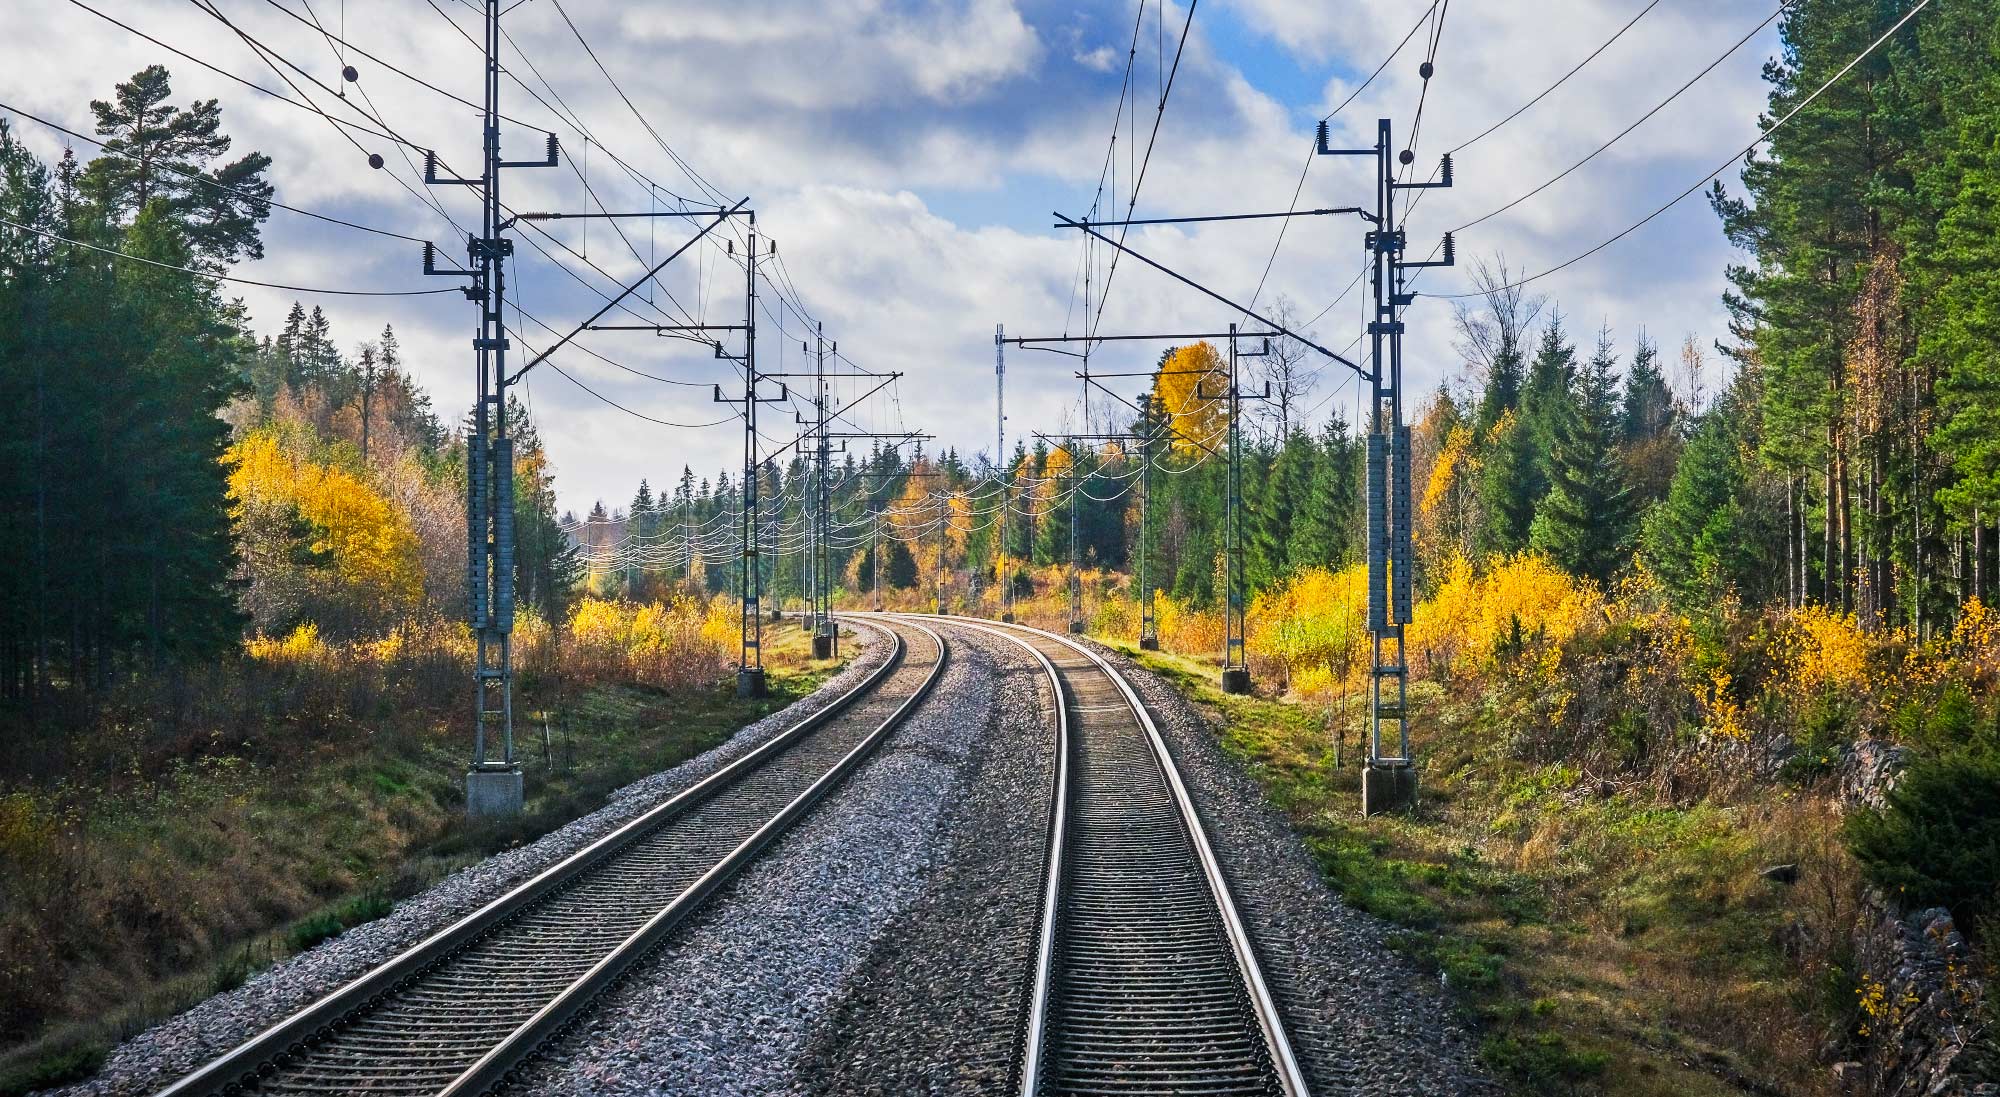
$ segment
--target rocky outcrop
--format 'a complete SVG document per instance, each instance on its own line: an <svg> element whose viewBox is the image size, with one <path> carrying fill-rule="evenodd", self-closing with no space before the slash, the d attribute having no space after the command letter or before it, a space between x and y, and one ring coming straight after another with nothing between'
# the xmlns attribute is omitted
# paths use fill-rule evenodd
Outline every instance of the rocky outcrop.
<svg viewBox="0 0 2000 1097"><path fill-rule="evenodd" d="M1844 800L1851 804L1879 808L1884 806L1887 793L1892 789L1908 764L1909 749L1882 739L1862 738L1843 751L1841 771L1841 791Z"/></svg>
<svg viewBox="0 0 2000 1097"><path fill-rule="evenodd" d="M1904 916L1876 897L1868 905L1868 923L1857 943L1862 1045L1866 1053L1860 1064L1843 1064L1850 1091L1884 1097L2000 1097L2000 1085L1980 1081L1985 1053L1984 981L1974 973L1967 945L1946 908L1933 907Z"/></svg>

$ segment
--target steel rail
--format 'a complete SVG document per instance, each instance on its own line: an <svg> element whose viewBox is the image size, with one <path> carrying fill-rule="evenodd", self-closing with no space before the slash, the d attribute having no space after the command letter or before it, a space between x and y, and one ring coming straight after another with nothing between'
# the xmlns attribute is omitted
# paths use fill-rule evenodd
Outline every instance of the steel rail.
<svg viewBox="0 0 2000 1097"><path fill-rule="evenodd" d="M433 969L556 891L583 879L631 846L671 826L677 817L713 799L873 695L906 662L907 645L895 629L870 624L895 645L880 666L844 694L736 760L410 948L394 956L160 1091L158 1097L207 1097L254 1087L287 1057L371 1006L390 1001L401 986ZM662 936L851 771L933 688L947 662L948 646L935 631L914 625L937 645L937 659L923 683L859 743L762 826L530 1018L498 1038L494 1047L438 1093L464 1094L480 1091L502 1080L632 964L659 943Z"/></svg>
<svg viewBox="0 0 2000 1097"><path fill-rule="evenodd" d="M1015 633L1026 633L1080 654L1114 685L1144 734L1212 898L1220 922L1279 1087L1286 1097L1307 1097L1309 1089L1286 1034L1281 1012L1262 972L1249 931L1237 909L1220 863L1169 749L1141 698L1122 674L1096 652L1066 637L1017 623L994 625L954 616L943 618L956 625L1005 636L1031 651L1055 679L1064 787L1060 804L1067 801L1067 748L1072 736L1062 678L1046 655ZM1053 996L1062 864L1052 852L1038 960L1032 1013L1024 1037L1023 1071L1018 1090L1021 1097L1032 1097L1045 1091L1042 1066L1048 1042L1046 1010ZM1052 828L1052 850L1060 850L1067 835Z"/></svg>
<svg viewBox="0 0 2000 1097"><path fill-rule="evenodd" d="M1020 1081L1016 1091L1032 1095L1040 1074L1046 1034L1045 1022L1053 978L1053 960L1061 890L1063 842L1069 793L1069 707L1064 701L1062 678L1046 655L1029 643L997 627L953 617L953 626L986 633L1020 646L1038 662L1048 677L1056 709L1055 774L1050 823L1046 845L1043 900L1040 906L1034 974L1023 1025L1023 1053L1015 1068Z"/></svg>

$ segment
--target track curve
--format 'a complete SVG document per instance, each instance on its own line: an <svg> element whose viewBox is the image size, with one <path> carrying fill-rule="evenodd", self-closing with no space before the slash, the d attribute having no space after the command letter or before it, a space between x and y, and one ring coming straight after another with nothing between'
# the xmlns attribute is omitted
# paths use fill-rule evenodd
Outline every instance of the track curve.
<svg viewBox="0 0 2000 1097"><path fill-rule="evenodd" d="M1300 1097L1308 1091L1249 937L1202 824L1162 737L1135 691L1111 664L1080 643L1025 626L944 617L952 625L1005 637L1030 650L1056 686L1059 759L1038 957L1023 1030L1018 1094L1273 1094Z"/></svg>
<svg viewBox="0 0 2000 1097"><path fill-rule="evenodd" d="M219 1093L469 1095L490 1090L638 960L664 940L668 932L848 775L932 688L945 666L949 646L934 630L912 622L868 623L895 643L891 657L847 694L741 758L497 899L163 1090L159 1097L190 1097Z"/></svg>

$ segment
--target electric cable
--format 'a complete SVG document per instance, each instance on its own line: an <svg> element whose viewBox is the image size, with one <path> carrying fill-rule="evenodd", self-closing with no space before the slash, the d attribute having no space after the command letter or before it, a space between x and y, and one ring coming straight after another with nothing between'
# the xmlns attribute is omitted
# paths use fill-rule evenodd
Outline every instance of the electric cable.
<svg viewBox="0 0 2000 1097"><path fill-rule="evenodd" d="M1518 288L1552 275L1602 251L1644 226L1719 176L1731 166L1751 153L1801 110L1816 100L1929 5L1932 0L1920 0L1879 37L1835 74L1769 126L1747 145L1695 183L1647 215L1596 246L1546 270L1493 289L1502 290ZM1420 294L1437 299L1460 299L1479 296L1480 292L1454 294Z"/></svg>
<svg viewBox="0 0 2000 1097"><path fill-rule="evenodd" d="M302 286L271 282L215 273L140 257L115 249L70 238L0 217L0 225L63 243L81 247L117 258L215 281L234 283L308 294L344 296L377 296L381 297L414 296L459 292L457 286L426 290L360 290Z"/></svg>

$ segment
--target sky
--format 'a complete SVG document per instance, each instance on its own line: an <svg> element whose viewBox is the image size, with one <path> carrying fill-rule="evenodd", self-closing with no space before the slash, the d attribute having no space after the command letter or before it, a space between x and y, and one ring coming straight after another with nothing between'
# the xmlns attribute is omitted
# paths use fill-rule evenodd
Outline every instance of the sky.
<svg viewBox="0 0 2000 1097"><path fill-rule="evenodd" d="M923 431L968 457L995 448L994 326L1018 336L1079 335L1094 311L1100 334L1219 331L1243 315L1101 245L1093 254L1051 215L1122 217L1143 158L1135 218L1285 211L1307 167L1300 209L1372 204L1371 160L1310 156L1314 126L1330 112L1334 145L1372 146L1378 118L1389 118L1397 147L1413 147L1418 175L1455 149L1455 187L1425 192L1405 225L1417 259L1443 234L1529 194L1674 97L1641 125L1550 187L1457 234L1458 269L1425 271L1422 291L1465 293L1475 260L1537 275L1602 243L1706 176L1757 136L1765 92L1759 70L1779 47L1770 7L1719 0L1457 0L1437 28L1429 0L1196 0L1073 4L1020 0L737 0L724 4L517 0L503 18L502 147L509 160L539 158L547 129L561 136L567 166L504 171L501 197L514 211L641 212L749 198L759 236L779 249L760 294L757 363L771 374L810 370L808 316L838 345L837 372L901 372L893 387L848 408L875 381L848 375L833 386L850 431ZM194 2L85 0L119 27L70 0L50 0L0 36L0 102L89 134L89 102L149 63L170 68L177 102L217 98L236 150L267 152L279 202L436 243L453 260L479 210L468 189L423 185L419 147L466 173L480 153L480 100L479 5L470 0L211 0L234 29ZM742 467L743 429L711 387L742 391L739 368L705 345L640 330L582 334L525 377L520 389L549 448L564 509L625 505L643 476L656 485ZM1607 326L1622 359L1642 329L1673 359L1683 339L1726 340L1725 266L1738 261L1699 192L1603 251L1533 283L1585 352ZM1362 223L1350 217L1295 218L1273 260L1277 220L1132 228L1126 245L1259 312L1287 301L1320 344L1344 352L1364 323ZM508 284L517 363L570 330L694 233L696 221L674 218L550 222L520 233ZM450 420L471 402L476 308L458 295L330 296L235 285L259 333L274 333L294 299L324 307L345 350L394 325L410 368ZM266 258L234 269L242 277L320 289L421 290L452 284L422 276L419 245L275 209L264 229ZM628 323L741 323L745 307L741 223L696 245L612 316ZM1007 440L1102 420L1111 398L1096 393L1084 409L1074 357L1007 347ZM1406 311L1405 383L1413 398L1468 377L1449 298L1423 296ZM1306 404L1315 423L1357 401L1351 374L1328 362ZM1092 372L1144 371L1160 345L1119 342L1093 351ZM792 442L800 399L762 405L760 452ZM350 129L202 67L189 57L294 100L287 77L330 116L401 136L408 144ZM1566 83L1500 129L1468 145L1600 47L1644 9L1639 21ZM52 159L69 139L16 116L20 136ZM1348 99L1421 19L1414 37L1363 92ZM1439 42L1428 88L1418 72L1434 31ZM1104 382L1135 397L1143 379Z"/></svg>

